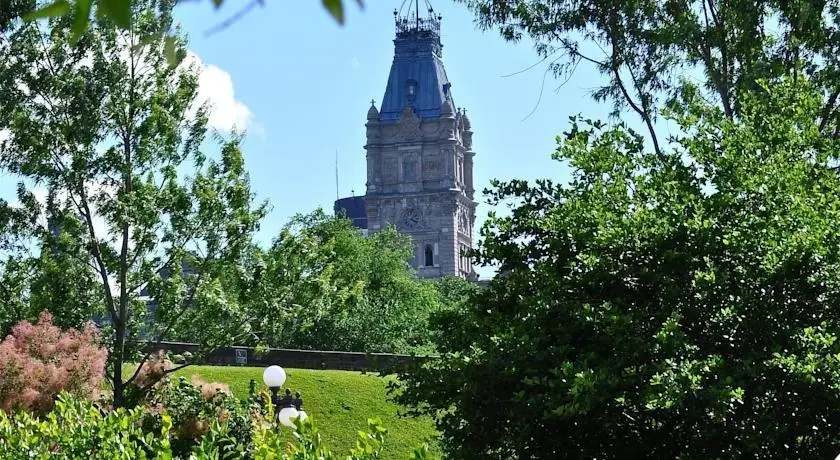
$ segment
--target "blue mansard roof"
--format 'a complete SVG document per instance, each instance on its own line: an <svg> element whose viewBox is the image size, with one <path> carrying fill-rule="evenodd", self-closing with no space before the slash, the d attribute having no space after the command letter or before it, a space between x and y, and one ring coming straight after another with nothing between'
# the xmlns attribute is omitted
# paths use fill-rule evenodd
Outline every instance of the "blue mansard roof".
<svg viewBox="0 0 840 460"><path fill-rule="evenodd" d="M383 122L397 121L406 105L411 105L420 118L439 118L442 103L447 98L454 107L449 87L450 86L441 57L442 45L440 41L440 17L432 17L424 19L398 19L395 43L395 52L385 93L380 110L379 120Z"/></svg>

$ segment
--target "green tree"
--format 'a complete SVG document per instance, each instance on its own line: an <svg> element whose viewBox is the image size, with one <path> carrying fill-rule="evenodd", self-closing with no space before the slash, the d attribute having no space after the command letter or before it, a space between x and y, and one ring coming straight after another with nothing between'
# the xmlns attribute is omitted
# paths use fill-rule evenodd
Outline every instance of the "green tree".
<svg viewBox="0 0 840 460"><path fill-rule="evenodd" d="M81 237L86 233L81 220L57 206L53 197L48 197L46 203L40 203L32 192L21 186L18 191L18 203L14 205L0 200L0 213L3 231L0 243L0 295L0 337L5 336L13 325L22 320L35 321L43 310L52 311L55 324L63 329L74 328L81 330L87 321L104 313L101 297L101 289L97 286L95 270L88 264L79 264L88 254Z"/></svg>
<svg viewBox="0 0 840 460"><path fill-rule="evenodd" d="M804 84L802 78L769 84L743 98L739 120L730 120L723 109L702 101L698 92L685 92L685 104L673 105L671 115L684 132L663 156L646 151L642 137L621 126L610 128L598 122L576 123L559 142L555 158L569 163L574 173L568 186L541 179L534 184L518 180L495 184L490 201L517 202L510 216L492 216L482 231L485 240L478 261L498 263L507 275L495 278L460 311L437 318L440 358L402 376L401 401L436 417L447 453L456 458L832 458L840 449L835 431L840 424L840 308L840 185L836 173L824 167L838 154L838 142L821 135L818 119L823 106L820 89Z"/></svg>
<svg viewBox="0 0 840 460"><path fill-rule="evenodd" d="M29 308L27 292L32 278L32 258L27 252L26 244L37 228L37 218L40 206L36 198L27 190L19 187L17 204L12 204L0 198L0 337L5 337L15 323L25 319L32 320L37 319L37 313L33 314ZM0 139L0 150L4 143Z"/></svg>
<svg viewBox="0 0 840 460"><path fill-rule="evenodd" d="M644 122L657 151L662 150L653 125L667 101L675 97L686 79L700 78L706 98L716 101L730 120L740 114L744 95L757 88L757 81L784 76L808 79L822 91L823 101L815 115L822 133L840 136L840 5L837 1L799 0L780 2L764 0L588 0L571 2L538 0L457 0L466 4L475 12L479 26L484 30L497 28L505 39L517 41L526 36L532 38L537 52L555 74L570 74L581 64L590 65L606 77L607 83L593 92L595 100L613 102L616 111L629 110Z"/></svg>
<svg viewBox="0 0 840 460"><path fill-rule="evenodd" d="M58 245L43 252L35 268L48 290L57 288L46 276L72 266L87 267L95 276L99 298L108 324L109 366L115 405L122 406L137 374L123 376L125 362L148 359L133 346L141 331L153 339L162 339L188 321L204 351L235 342L250 334L251 319L276 316L273 303L239 303L240 293L225 289L226 274L252 259L252 237L266 208L254 205L237 136L219 140L220 154L211 159L206 152L206 108L196 105L197 71L187 60L171 66L168 56L185 57L184 38L179 36L174 49L163 33L172 30L172 0L139 0L132 2L132 23L128 29L117 29L105 20L98 21L77 41L72 41L69 18L51 19L48 24L23 24L11 31L0 71L1 128L11 133L0 149L0 168L21 178L22 191L34 184L48 189L50 216L61 216ZM64 281L81 280L85 272L79 271ZM79 286L78 298L88 295L88 286ZM156 308L146 309L150 300Z"/></svg>
<svg viewBox="0 0 840 460"><path fill-rule="evenodd" d="M402 352L423 351L431 340L427 317L443 305L433 284L420 280L409 264L414 254L410 238L391 229L365 236L347 219L329 216L319 210L311 214L296 216L281 232L268 252L267 272L273 277L269 284L283 291L270 297L282 299L287 308L295 310L291 318L270 342L279 346L373 352Z"/></svg>

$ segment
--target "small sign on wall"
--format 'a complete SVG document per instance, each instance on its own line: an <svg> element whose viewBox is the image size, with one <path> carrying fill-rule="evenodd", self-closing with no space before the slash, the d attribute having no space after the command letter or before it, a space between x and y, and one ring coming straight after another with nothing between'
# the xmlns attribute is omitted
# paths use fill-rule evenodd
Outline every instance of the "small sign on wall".
<svg viewBox="0 0 840 460"><path fill-rule="evenodd" d="M235 349L235 360L236 364L247 364L247 349Z"/></svg>

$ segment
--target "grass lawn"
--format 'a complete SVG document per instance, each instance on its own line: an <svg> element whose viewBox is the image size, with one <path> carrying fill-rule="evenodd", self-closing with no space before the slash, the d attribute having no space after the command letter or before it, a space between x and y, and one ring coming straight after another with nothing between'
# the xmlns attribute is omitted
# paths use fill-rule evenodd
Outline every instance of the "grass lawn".
<svg viewBox="0 0 840 460"><path fill-rule="evenodd" d="M285 369L287 374L286 386L295 391L300 391L304 401L303 408L315 421L327 445L337 454L346 455L355 444L358 430L366 429L368 418L379 418L388 430L383 455L383 459L407 460L414 446L424 442L429 442L431 458L441 458L434 437L436 433L432 421L426 418L417 419L397 416L398 406L387 400L385 379L377 376L346 371ZM250 379L256 379L259 388L263 386L262 379L263 367L190 366L176 373L188 378L195 374L209 382L215 381L228 384L235 395L241 397L247 395Z"/></svg>

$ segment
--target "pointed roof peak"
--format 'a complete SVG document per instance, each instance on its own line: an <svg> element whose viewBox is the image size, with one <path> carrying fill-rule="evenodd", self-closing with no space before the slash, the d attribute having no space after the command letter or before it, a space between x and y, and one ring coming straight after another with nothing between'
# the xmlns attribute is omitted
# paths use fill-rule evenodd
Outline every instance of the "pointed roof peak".
<svg viewBox="0 0 840 460"><path fill-rule="evenodd" d="M405 107L411 107L419 117L427 119L441 117L441 109L445 100L454 107L449 83L442 61L442 46L440 36L440 17L426 0L427 13L421 13L419 5L424 2L417 0L404 0L401 9L394 12L396 24L395 52L386 90L379 110L381 122L396 122Z"/></svg>

